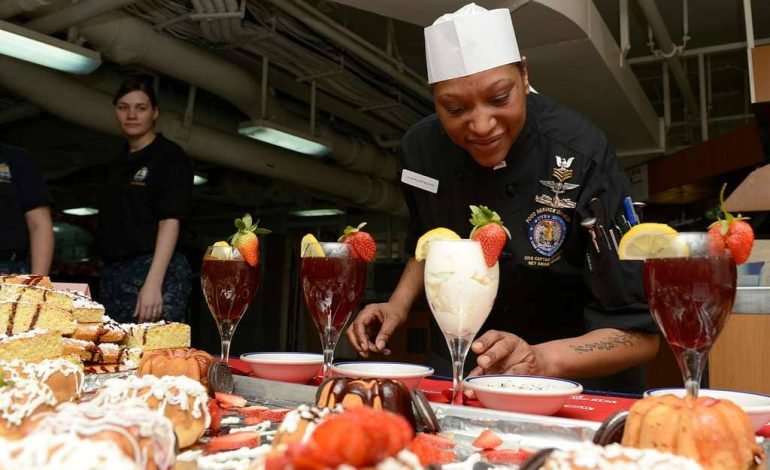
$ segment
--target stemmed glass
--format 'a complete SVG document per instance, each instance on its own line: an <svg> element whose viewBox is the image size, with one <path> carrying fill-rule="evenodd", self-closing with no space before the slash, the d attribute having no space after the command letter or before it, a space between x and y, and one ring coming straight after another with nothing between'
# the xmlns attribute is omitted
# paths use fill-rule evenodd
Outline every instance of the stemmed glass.
<svg viewBox="0 0 770 470"><path fill-rule="evenodd" d="M649 258L644 261L644 285L651 313L673 351L681 371L688 396L697 398L707 355L723 328L732 309L736 290L736 265L729 251L719 247L724 244L715 239L718 235L703 233L656 234L650 239L651 246L664 252L663 257Z"/></svg>
<svg viewBox="0 0 770 470"><path fill-rule="evenodd" d="M301 267L301 279L304 302L319 332L324 358L323 379L330 377L334 351L343 327L360 301L366 282L366 262L355 255L349 244L342 243L320 242L308 244L302 254Z"/></svg>
<svg viewBox="0 0 770 470"><path fill-rule="evenodd" d="M424 272L425 293L431 310L447 342L451 355L453 374L453 387L452 404L462 405L462 385L464 364L470 345L491 311L497 292L499 277L499 267L497 263L491 268L486 264L480 244L473 240L437 240L431 242L426 261Z"/></svg>
<svg viewBox="0 0 770 470"><path fill-rule="evenodd" d="M246 262L237 248L228 246L209 246L203 258L201 270L201 283L204 297L215 321L220 335L221 343L221 358L225 363L229 359L230 345L233 334L241 318L253 300L259 288L261 279L261 271L259 261L255 267Z"/></svg>

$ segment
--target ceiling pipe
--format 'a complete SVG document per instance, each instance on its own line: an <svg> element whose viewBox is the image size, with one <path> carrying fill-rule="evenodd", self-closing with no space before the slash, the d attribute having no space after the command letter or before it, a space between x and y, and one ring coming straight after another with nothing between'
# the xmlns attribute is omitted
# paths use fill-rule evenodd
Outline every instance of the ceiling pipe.
<svg viewBox="0 0 770 470"><path fill-rule="evenodd" d="M312 30L333 42L338 46L363 59L368 63L398 83L403 85L412 92L429 103L433 101L432 94L427 84L427 79L408 68L404 64L349 30L343 27L306 2L294 0L266 0L271 4L308 26Z"/></svg>
<svg viewBox="0 0 770 470"><path fill-rule="evenodd" d="M189 43L157 31L149 24L142 20L121 12L112 12L100 16L80 25L79 34L86 38L94 47L115 62L122 64L140 64L209 91L232 103L251 118L262 118L260 81L253 75L234 63ZM356 140L333 131L327 126L317 125L318 136L330 142L333 150L329 157L344 166L354 164L356 171L387 179L395 179L397 175L397 159L391 154L383 152L373 145ZM309 132L309 122L285 110L278 101L268 95L267 112L278 123L299 130Z"/></svg>
<svg viewBox="0 0 770 470"><path fill-rule="evenodd" d="M42 33L51 34L65 30L70 27L82 22L111 11L126 7L137 2L139 0L86 0L71 5L44 16L39 17L23 25L24 26Z"/></svg>
<svg viewBox="0 0 770 470"><path fill-rule="evenodd" d="M666 26L654 0L636 0L654 34L655 41L659 44L660 48L666 56L666 60L669 64L671 73L684 98L689 111L692 116L698 115L699 111L698 101L691 87L682 63L675 51L675 45L672 40Z"/></svg>
<svg viewBox="0 0 770 470"><path fill-rule="evenodd" d="M310 160L295 153L233 134L226 133L195 123L185 129L180 114L162 113L156 128L180 144L193 158L268 177L305 187L309 189L345 199L381 212L403 215L407 212L399 187L391 182L365 176ZM110 96L92 89L62 74L9 58L0 56L0 85L60 118L107 134L121 135L115 120Z"/></svg>

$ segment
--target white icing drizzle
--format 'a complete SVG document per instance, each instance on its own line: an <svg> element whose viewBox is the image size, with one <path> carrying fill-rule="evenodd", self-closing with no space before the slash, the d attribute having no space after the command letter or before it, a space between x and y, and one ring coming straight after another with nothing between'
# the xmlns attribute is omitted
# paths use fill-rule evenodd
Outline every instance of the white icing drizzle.
<svg viewBox="0 0 770 470"><path fill-rule="evenodd" d="M20 377L16 377L4 386L0 387L0 417L9 424L13 426L17 426L21 424L22 420L30 416L40 407L44 405L56 406L56 399L54 394L50 387L35 380Z"/></svg>
<svg viewBox="0 0 770 470"><path fill-rule="evenodd" d="M131 376L120 379L111 379L105 382L104 386L91 402L98 404L118 404L131 399L140 399L144 401L153 396L159 403L159 412L164 413L167 406L176 406L185 412L189 411L195 420L204 417L206 429L210 424L210 415L208 409L208 394L206 388L197 381L184 376L164 376L160 378L153 375L145 375L141 377Z"/></svg>
<svg viewBox="0 0 770 470"><path fill-rule="evenodd" d="M265 444L255 448L249 448L245 447L232 451L222 452L204 456L197 457L197 466L198 470L242 470L253 469L253 460L266 456L270 449L270 445Z"/></svg>
<svg viewBox="0 0 770 470"><path fill-rule="evenodd" d="M33 433L21 440L15 441L0 442L0 466L7 468L46 470L102 470L106 468L110 470L143 470L135 462L127 457L114 442L99 440L85 440L70 434Z"/></svg>
<svg viewBox="0 0 770 470"><path fill-rule="evenodd" d="M132 450L134 461L145 469L152 449L153 461L160 470L167 470L173 467L175 460L175 435L170 421L155 411L148 409L143 401L131 400L119 404L98 406L92 402L77 404L67 403L60 405L55 413L45 413L35 432L46 432L54 434L74 434L84 438L89 438L104 432L113 432L123 437Z"/></svg>
<svg viewBox="0 0 770 470"><path fill-rule="evenodd" d="M698 470L702 468L699 464L691 459L651 449L639 449L624 447L618 444L613 444L603 447L585 442L568 451L556 450L550 456L542 468L546 470L569 470L574 468L597 469L650 470Z"/></svg>
<svg viewBox="0 0 770 470"><path fill-rule="evenodd" d="M0 343L8 341L14 341L19 339L35 337L36 336L50 333L50 331L41 329L33 329L28 331L11 335L0 334Z"/></svg>
<svg viewBox="0 0 770 470"><path fill-rule="evenodd" d="M39 382L45 383L57 372L66 377L74 375L76 379L76 385L77 395L81 395L84 381L84 375L82 367L64 359L57 358L55 359L48 359L35 363L30 363L16 359L9 361L0 361L0 370L5 370L10 376L11 380L15 380L19 378L33 378Z"/></svg>

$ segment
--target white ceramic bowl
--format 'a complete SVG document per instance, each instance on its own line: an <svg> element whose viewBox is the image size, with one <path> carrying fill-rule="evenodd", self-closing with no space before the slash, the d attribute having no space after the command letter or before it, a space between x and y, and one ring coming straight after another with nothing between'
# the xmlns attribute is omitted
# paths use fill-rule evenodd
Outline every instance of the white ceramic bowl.
<svg viewBox="0 0 770 470"><path fill-rule="evenodd" d="M487 408L516 412L543 415L552 415L559 411L569 397L581 393L583 389L581 385L572 381L555 378L534 376L512 375L488 375L468 378L464 382L466 387L474 392L479 401Z"/></svg>
<svg viewBox="0 0 770 470"><path fill-rule="evenodd" d="M749 417L755 432L757 431L770 421L770 396L756 393L729 390L713 389L700 389L699 393L699 397L707 397L719 399L725 399L731 401L743 409ZM686 391L682 388L662 388L649 390L644 393L644 396L657 396L671 394L681 397L686 396Z"/></svg>
<svg viewBox="0 0 770 470"><path fill-rule="evenodd" d="M312 353L288 352L253 352L240 355L240 359L248 363L256 377L278 381L298 383L305 383L318 374L323 363L323 355Z"/></svg>
<svg viewBox="0 0 770 470"><path fill-rule="evenodd" d="M402 381L409 390L416 389L424 378L432 375L434 371L432 368L422 365L406 363L392 362L385 362L363 361L361 362L340 362L333 365L332 370L333 374L347 377L396 379Z"/></svg>

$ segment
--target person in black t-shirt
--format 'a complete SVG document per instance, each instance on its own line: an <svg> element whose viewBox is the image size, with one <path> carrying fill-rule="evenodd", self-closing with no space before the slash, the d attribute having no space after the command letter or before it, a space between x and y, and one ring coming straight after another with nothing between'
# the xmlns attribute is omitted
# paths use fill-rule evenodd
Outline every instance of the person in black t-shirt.
<svg viewBox="0 0 770 470"><path fill-rule="evenodd" d="M0 144L0 274L19 273L30 273L38 275L48 275L54 251L54 239L50 209L50 197L48 188L42 174L36 165L31 155L22 149Z"/></svg>
<svg viewBox="0 0 770 470"><path fill-rule="evenodd" d="M418 236L435 227L446 227L467 238L470 230L468 205L485 205L498 212L512 234L500 258L499 288L493 309L470 350L477 355L470 374L526 374L580 379L586 388L642 392L645 380L640 365L652 359L658 351L659 334L645 303L639 262L621 262L606 244L596 251L581 222L593 216L599 205L606 210L605 226L620 214L622 198L628 195L629 183L603 133L585 117L530 90L526 60L519 55L508 9L488 11L471 4L425 28L426 51L436 113L415 124L401 140L399 151L402 171L402 187L411 216L406 252L413 253ZM369 305L361 311L345 334L362 357L374 352L388 352L387 343L394 330L404 322L415 299L423 290L424 264L411 257L389 302ZM451 375L451 363L443 336L433 320L429 361L439 375Z"/></svg>
<svg viewBox="0 0 770 470"><path fill-rule="evenodd" d="M123 83L118 90L113 101L118 122L128 144L117 160L110 165L101 198L97 239L97 247L107 263L101 275L100 297L108 315L121 322L151 322L163 319L173 321L185 321L187 306L191 289L191 272L186 257L175 251L182 222L190 213L193 174L191 163L182 148L152 129L160 111L152 87L142 81L132 79Z"/></svg>

